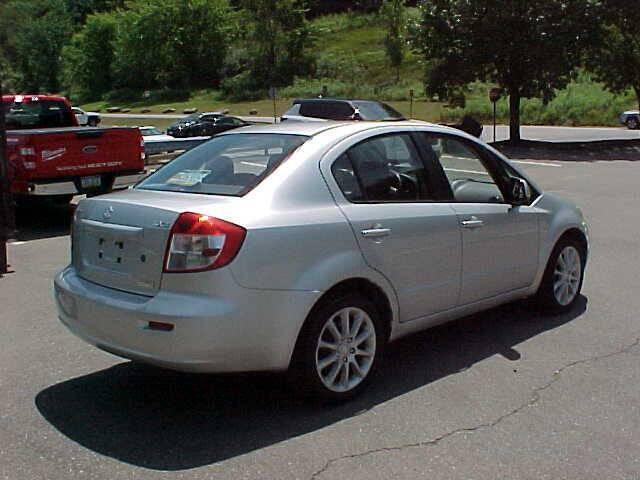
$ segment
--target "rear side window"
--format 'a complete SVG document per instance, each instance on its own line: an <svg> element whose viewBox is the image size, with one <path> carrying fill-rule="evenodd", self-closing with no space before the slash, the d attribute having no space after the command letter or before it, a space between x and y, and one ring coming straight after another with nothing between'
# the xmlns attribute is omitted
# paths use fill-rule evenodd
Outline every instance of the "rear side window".
<svg viewBox="0 0 640 480"><path fill-rule="evenodd" d="M68 127L74 125L72 118L73 112L69 109L63 101L49 100L37 100L39 101L19 102L3 102L3 107L5 114L7 129L30 129L45 128Z"/></svg>
<svg viewBox="0 0 640 480"><path fill-rule="evenodd" d="M380 121L398 121L405 120L403 115L385 103L364 101L360 101L358 102L354 102L359 111L360 115L363 120Z"/></svg>
<svg viewBox="0 0 640 480"><path fill-rule="evenodd" d="M354 168L348 155L345 153L340 156L334 163L332 166L332 172L335 179L340 188L347 199L353 202L358 202L364 200L358 179L355 174Z"/></svg>
<svg viewBox="0 0 640 480"><path fill-rule="evenodd" d="M260 183L263 179L280 165L291 153L309 138L305 136L280 134L236 134L219 136L183 154L147 178L136 187L140 189L221 195L242 196Z"/></svg>
<svg viewBox="0 0 640 480"><path fill-rule="evenodd" d="M320 102L308 102L300 104L300 115L310 117L332 120L352 120L355 112L352 106L345 102L322 101Z"/></svg>
<svg viewBox="0 0 640 480"><path fill-rule="evenodd" d="M371 202L401 202L427 200L433 200L434 196L429 184L428 174L409 134L395 134L376 137L364 141L352 147L336 161L332 167L332 172L336 181L347 199L354 202L366 201Z"/></svg>

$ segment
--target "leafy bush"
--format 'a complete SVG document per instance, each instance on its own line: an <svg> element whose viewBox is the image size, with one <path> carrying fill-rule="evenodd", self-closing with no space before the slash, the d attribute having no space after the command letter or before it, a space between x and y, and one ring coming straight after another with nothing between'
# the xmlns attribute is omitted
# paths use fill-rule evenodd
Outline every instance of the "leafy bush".
<svg viewBox="0 0 640 480"><path fill-rule="evenodd" d="M219 80L219 74L227 51L230 32L234 27L233 16L228 0L191 0L187 2L180 0L141 0L127 4L128 9L120 11L114 46L115 60L113 66L115 87L151 88L156 87L187 88L197 86L214 86Z"/></svg>
<svg viewBox="0 0 640 480"><path fill-rule="evenodd" d="M89 15L85 24L81 30L73 35L70 41L62 50L62 83L70 96L77 97L82 101L98 99L112 88L111 66L113 61L113 45L116 29L116 19L115 15L108 13Z"/></svg>
<svg viewBox="0 0 640 480"><path fill-rule="evenodd" d="M554 99L545 105L540 99L527 99L522 102L521 113L523 124L542 125L588 126L597 125L618 125L618 118L621 112L629 108L634 103L634 96L631 90L621 95L612 93L605 89L603 85L592 81L590 76L584 73L562 90L558 90ZM493 117L493 108L486 95L491 86L477 82L470 86L467 96L465 108L449 108L443 109L442 120L448 122L459 121L466 113L483 122L491 122ZM497 103L497 118L500 123L508 122L509 116L508 99L504 98Z"/></svg>
<svg viewBox="0 0 640 480"><path fill-rule="evenodd" d="M60 59L60 51L72 32L72 25L65 0L35 1L29 2L23 1L12 2L20 22L20 28L16 30L12 39L15 57L13 64L18 75L18 88L29 92L58 91L59 87Z"/></svg>

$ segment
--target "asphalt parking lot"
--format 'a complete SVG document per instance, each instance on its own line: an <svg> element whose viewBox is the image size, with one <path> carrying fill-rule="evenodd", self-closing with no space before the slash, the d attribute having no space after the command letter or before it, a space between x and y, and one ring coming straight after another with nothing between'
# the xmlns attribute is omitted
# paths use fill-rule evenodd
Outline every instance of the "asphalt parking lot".
<svg viewBox="0 0 640 480"><path fill-rule="evenodd" d="M67 210L34 210L24 213L17 241L9 247L14 273L0 279L0 405L0 476L7 479L61 478L124 479L170 478L315 479L439 479L640 479L640 214L640 162L526 162L522 164L545 189L564 195L580 204L591 225L591 254L581 301L571 314L545 318L514 304L480 314L393 343L376 383L355 401L341 406L321 407L292 398L279 375L187 375L139 366L90 347L70 334L56 319L51 292L51 277L68 262Z"/></svg>

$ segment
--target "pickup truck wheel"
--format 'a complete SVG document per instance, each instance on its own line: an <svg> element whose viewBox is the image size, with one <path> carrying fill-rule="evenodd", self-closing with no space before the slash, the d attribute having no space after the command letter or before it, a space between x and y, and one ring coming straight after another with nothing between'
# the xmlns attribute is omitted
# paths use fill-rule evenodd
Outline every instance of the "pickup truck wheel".
<svg viewBox="0 0 640 480"><path fill-rule="evenodd" d="M626 125L628 129L633 130L638 129L640 126L640 122L638 118L639 117L629 117L626 121Z"/></svg>
<svg viewBox="0 0 640 480"><path fill-rule="evenodd" d="M74 195L68 194L70 195L54 195L47 197L50 202L57 206L63 206L68 205L71 201L73 199Z"/></svg>
<svg viewBox="0 0 640 480"><path fill-rule="evenodd" d="M87 125L92 127L96 127L98 124L98 123L97 119L93 118L90 118L88 121Z"/></svg>

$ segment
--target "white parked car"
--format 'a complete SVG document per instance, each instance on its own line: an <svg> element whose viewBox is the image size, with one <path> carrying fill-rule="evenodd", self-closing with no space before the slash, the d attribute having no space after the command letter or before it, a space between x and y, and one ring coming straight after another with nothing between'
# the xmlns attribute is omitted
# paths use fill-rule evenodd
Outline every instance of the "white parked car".
<svg viewBox="0 0 640 480"><path fill-rule="evenodd" d="M75 115L79 125L84 126L97 126L101 122L101 118L98 112L87 112L77 107L71 107Z"/></svg>
<svg viewBox="0 0 640 480"><path fill-rule="evenodd" d="M588 253L587 225L579 208L542 188L493 148L458 130L417 122L288 122L280 125L254 126L224 133L181 155L130 190L82 200L76 209L72 234L72 262L54 280L59 318L72 332L100 348L120 356L177 370L219 372L288 369L299 388L332 399L346 399L359 392L371 379L384 345L405 335L500 304L527 297L550 312L570 310L579 297Z"/></svg>

